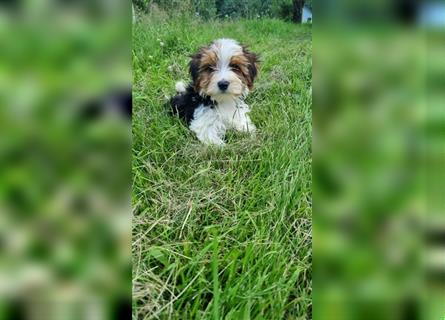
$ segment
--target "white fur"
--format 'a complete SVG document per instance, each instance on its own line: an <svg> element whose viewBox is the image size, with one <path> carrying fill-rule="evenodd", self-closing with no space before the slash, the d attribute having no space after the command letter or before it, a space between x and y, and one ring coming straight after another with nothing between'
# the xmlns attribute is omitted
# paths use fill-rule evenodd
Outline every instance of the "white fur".
<svg viewBox="0 0 445 320"><path fill-rule="evenodd" d="M244 132L248 132L252 133L256 131L256 128L252 122L248 114L250 110L249 106L241 100L235 102L223 102L219 104L215 109L224 123L228 129L234 129L238 131Z"/></svg>
<svg viewBox="0 0 445 320"><path fill-rule="evenodd" d="M227 98L227 96L237 97L242 95L246 88L235 72L230 67L230 63L232 56L244 54L242 48L235 40L229 39L218 39L211 45L210 49L214 51L218 58L218 62L216 66L216 71L212 77L211 81L207 88L205 94L211 97L218 102ZM223 80L229 81L229 86L225 92L221 92L217 84Z"/></svg>
<svg viewBox="0 0 445 320"><path fill-rule="evenodd" d="M190 128L196 135L199 140L206 144L225 145L223 139L226 129L224 124L218 114L214 109L201 105L195 110L194 114L194 118L190 124Z"/></svg>
<svg viewBox="0 0 445 320"><path fill-rule="evenodd" d="M202 105L197 108L194 113L194 118L190 124L190 128L196 135L199 140L205 144L224 145L223 139L227 129L234 129L238 131L254 133L257 129L250 119L248 113L250 110L249 106L240 100L228 100L220 103L214 108Z"/></svg>
<svg viewBox="0 0 445 320"><path fill-rule="evenodd" d="M175 89L177 93L182 93L186 91L186 86L184 82L182 81L178 81L175 85Z"/></svg>
<svg viewBox="0 0 445 320"><path fill-rule="evenodd" d="M243 54L243 49L236 40L228 39L218 39L210 47L217 55L217 63L209 84L204 91L199 92L201 95L210 97L217 103L214 107L202 105L195 109L193 119L190 123L190 128L196 135L199 140L205 144L224 145L224 137L227 129L232 129L243 132L255 133L256 128L248 115L250 108L243 100L247 96L249 89L232 69L230 63L233 56ZM230 82L227 90L221 91L218 86L218 82L224 80ZM176 83L176 90L178 93L186 91L185 85L181 82Z"/></svg>
<svg viewBox="0 0 445 320"><path fill-rule="evenodd" d="M228 66L228 63L233 55L242 54L242 48L236 40L224 38L220 38L222 39L215 40L212 45L211 48L216 48L216 49L219 54L219 59L221 63L222 64L226 63Z"/></svg>

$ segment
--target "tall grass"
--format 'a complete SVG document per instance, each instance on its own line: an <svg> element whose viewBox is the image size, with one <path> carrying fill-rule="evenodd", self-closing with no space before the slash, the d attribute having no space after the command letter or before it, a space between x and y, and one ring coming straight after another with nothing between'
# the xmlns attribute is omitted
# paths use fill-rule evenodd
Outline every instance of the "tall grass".
<svg viewBox="0 0 445 320"><path fill-rule="evenodd" d="M311 42L311 29L274 19L202 22L185 17L178 19L149 15L140 17L133 30L134 107L133 128L133 290L134 318L189 319L207 318L220 319L305 319L311 304ZM259 129L255 138L232 132L228 134L226 148L207 147L201 144L181 121L168 115L164 104L174 92L174 82L180 79L188 80L187 67L188 57L202 45L221 37L232 37L248 45L262 56L261 71L254 92L246 99L252 108L251 118Z"/></svg>

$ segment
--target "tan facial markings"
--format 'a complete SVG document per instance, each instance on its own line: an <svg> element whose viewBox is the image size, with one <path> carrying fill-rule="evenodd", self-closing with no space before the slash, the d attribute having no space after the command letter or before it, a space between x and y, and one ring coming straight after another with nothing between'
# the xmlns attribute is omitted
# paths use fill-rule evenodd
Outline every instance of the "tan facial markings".
<svg viewBox="0 0 445 320"><path fill-rule="evenodd" d="M200 70L199 75L197 82L197 86L199 90L207 88L211 80L211 74L216 67L217 61L217 56L215 52L207 48L206 49L202 49L199 70Z"/></svg>
<svg viewBox="0 0 445 320"><path fill-rule="evenodd" d="M232 40L222 39L205 48L201 48L192 61L190 66L194 66L194 81L195 89L199 92L213 97L223 95L229 95L238 96L244 93L247 88L252 90L253 86L253 80L256 75L256 64L257 60L256 56L240 45ZM229 82L227 90L220 88L222 82Z"/></svg>
<svg viewBox="0 0 445 320"><path fill-rule="evenodd" d="M250 87L250 83L248 67L249 62L248 61L247 57L244 55L236 55L231 58L229 66L240 78L242 82L246 85Z"/></svg>
<svg viewBox="0 0 445 320"><path fill-rule="evenodd" d="M217 63L217 57L216 53L210 50L207 50L203 52L201 60L201 65L200 67L202 71L213 71L210 69L214 69Z"/></svg>

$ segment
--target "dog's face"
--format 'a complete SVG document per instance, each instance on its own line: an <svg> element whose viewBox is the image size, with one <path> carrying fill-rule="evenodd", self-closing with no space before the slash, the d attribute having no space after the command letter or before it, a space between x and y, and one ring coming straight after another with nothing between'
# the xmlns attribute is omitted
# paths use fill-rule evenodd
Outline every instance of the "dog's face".
<svg viewBox="0 0 445 320"><path fill-rule="evenodd" d="M253 88L253 83L258 71L257 70L259 61L257 55L249 51L234 40L228 39L219 39L212 43L209 47L201 48L197 54L193 55L190 64L190 71L194 87L197 92L208 96L217 101L221 101L230 98L235 98L245 94Z"/></svg>

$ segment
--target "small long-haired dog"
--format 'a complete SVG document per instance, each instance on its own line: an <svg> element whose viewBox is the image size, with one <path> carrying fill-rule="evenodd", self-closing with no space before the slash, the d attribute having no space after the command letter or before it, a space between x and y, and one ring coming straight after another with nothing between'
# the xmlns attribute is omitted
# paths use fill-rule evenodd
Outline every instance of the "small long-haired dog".
<svg viewBox="0 0 445 320"><path fill-rule="evenodd" d="M226 129L234 129L239 131L252 133L257 129L248 116L250 109L244 100L248 93L253 87L253 83L258 71L259 57L233 39L220 39L213 42L210 46L201 48L191 59L189 66L192 81L187 87L181 82L176 83L176 90L178 94L170 100L173 113L184 119L200 141L207 144L223 145Z"/></svg>

